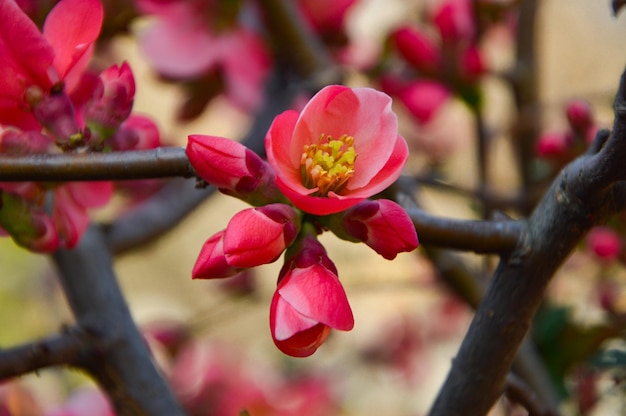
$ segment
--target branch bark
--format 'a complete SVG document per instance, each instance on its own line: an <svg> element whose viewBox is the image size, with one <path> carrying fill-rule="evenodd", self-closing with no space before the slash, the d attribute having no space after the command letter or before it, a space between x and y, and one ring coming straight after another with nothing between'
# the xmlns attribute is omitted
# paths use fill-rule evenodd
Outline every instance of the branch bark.
<svg viewBox="0 0 626 416"><path fill-rule="evenodd" d="M142 337L133 322L130 312L117 283L112 266L112 261L102 230L92 225L83 236L75 250L59 250L53 256L59 271L59 276L66 296L79 326L87 335L94 352L76 363L90 373L110 397L119 415L127 416L152 415L175 416L184 414L169 388L157 369Z"/></svg>
<svg viewBox="0 0 626 416"><path fill-rule="evenodd" d="M626 73L622 76L615 103L615 120L612 133L607 141L601 134L592 148L598 152L583 155L565 168L545 195L526 223L522 241L511 254L502 257L492 280L476 313L446 380L429 414L433 416L457 414L484 416L501 395L507 374L542 299L547 285L557 269L590 228L605 221L618 208L616 183L626 177L623 165L626 155Z"/></svg>

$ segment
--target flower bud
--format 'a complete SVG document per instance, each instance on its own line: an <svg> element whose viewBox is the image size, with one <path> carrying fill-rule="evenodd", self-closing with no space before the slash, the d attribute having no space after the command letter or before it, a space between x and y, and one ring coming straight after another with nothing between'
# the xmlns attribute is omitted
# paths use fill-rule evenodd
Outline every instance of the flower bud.
<svg viewBox="0 0 626 416"><path fill-rule="evenodd" d="M188 141L186 152L191 164L202 179L215 186L223 193L239 198L255 206L285 200L275 184L275 174L271 166L252 151L236 141L220 137L200 135L190 135Z"/></svg>
<svg viewBox="0 0 626 416"><path fill-rule="evenodd" d="M392 40L395 46L404 59L409 63L414 66L417 70L426 74L435 74L439 69L441 62L441 54L438 48L432 40L425 34L411 27L404 26L396 30L392 35Z"/></svg>
<svg viewBox="0 0 626 416"><path fill-rule="evenodd" d="M610 228L605 226L597 226L590 231L587 238L587 242L588 246L595 255L598 258L604 261L613 261L619 256L622 246L621 238L617 232Z"/></svg>
<svg viewBox="0 0 626 416"><path fill-rule="evenodd" d="M65 148L72 149L82 145L84 137L82 132L77 124L75 110L69 97L62 91L55 91L51 94L42 96L37 102L32 102L32 112L38 122L52 133L58 146Z"/></svg>
<svg viewBox="0 0 626 416"><path fill-rule="evenodd" d="M119 127L130 115L134 101L135 87L134 78L130 66L125 61L119 68L116 64L103 71L100 75L93 91L91 99L86 105L84 111L85 120L91 131L90 146L100 144L105 140L112 136Z"/></svg>
<svg viewBox="0 0 626 416"><path fill-rule="evenodd" d="M437 9L434 14L432 19L439 31L444 42L457 43L465 41L471 41L475 35L475 29L474 18L472 10L472 5L470 0L444 0Z"/></svg>
<svg viewBox="0 0 626 416"><path fill-rule="evenodd" d="M222 230L208 239L204 244L193 268L192 275L192 279L201 279L224 278L233 276L239 272L240 268L229 265L224 254L223 247L223 237L226 230Z"/></svg>
<svg viewBox="0 0 626 416"><path fill-rule="evenodd" d="M587 101L580 99L575 99L567 103L566 108L566 115L570 125L574 131L584 133L594 124L593 111L592 107Z"/></svg>
<svg viewBox="0 0 626 416"><path fill-rule="evenodd" d="M243 210L233 216L225 230L223 246L226 260L229 265L239 267L252 267L274 262L295 239L299 230L298 213L290 206L277 203L255 208L251 208Z"/></svg>
<svg viewBox="0 0 626 416"><path fill-rule="evenodd" d="M364 201L349 209L337 215L341 217L339 224L335 222L330 225L332 231L341 238L353 241L362 241L388 260L392 260L401 252L410 252L418 247L418 239L414 225L404 209L391 200L380 199L372 201Z"/></svg>
<svg viewBox="0 0 626 416"><path fill-rule="evenodd" d="M314 353L329 335L331 328L347 331L354 327L354 319L345 292L338 278L335 266L327 256L323 246L312 236L305 236L298 244L296 253L286 261L280 273L280 279L270 307L270 328L275 345L284 353L296 357L306 357Z"/></svg>
<svg viewBox="0 0 626 416"><path fill-rule="evenodd" d="M573 143L573 138L567 132L547 132L542 134L541 134L536 143L536 153L539 157L548 158L556 158L565 156Z"/></svg>
<svg viewBox="0 0 626 416"><path fill-rule="evenodd" d="M426 80L420 80L411 83L399 92L398 96L400 100L419 123L427 123L431 120L442 105L448 100L451 95L447 88L438 82Z"/></svg>

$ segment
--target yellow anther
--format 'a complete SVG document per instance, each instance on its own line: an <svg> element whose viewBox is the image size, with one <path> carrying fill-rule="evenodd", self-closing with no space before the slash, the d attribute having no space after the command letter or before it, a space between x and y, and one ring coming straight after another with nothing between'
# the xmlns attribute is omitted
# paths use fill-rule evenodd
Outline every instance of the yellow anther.
<svg viewBox="0 0 626 416"><path fill-rule="evenodd" d="M318 188L318 190L311 195L316 196L326 196L331 191L339 194L345 186L350 178L354 173L354 165L357 155L354 148L354 140L353 136L343 135L336 140L329 136L322 134L319 139L317 144L308 144L304 146L301 158L301 172L303 184L309 189Z"/></svg>

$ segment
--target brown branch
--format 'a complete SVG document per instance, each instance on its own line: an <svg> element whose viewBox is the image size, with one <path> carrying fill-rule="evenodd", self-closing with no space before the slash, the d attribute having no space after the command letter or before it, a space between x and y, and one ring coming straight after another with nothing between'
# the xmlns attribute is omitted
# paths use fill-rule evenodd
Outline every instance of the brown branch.
<svg viewBox="0 0 626 416"><path fill-rule="evenodd" d="M41 154L21 156L12 156L0 155L0 181L84 181L107 180L143 179L170 177L176 176L191 177L196 175L188 160L184 148L172 147L165 147L152 150L144 150L104 153L66 154Z"/></svg>
<svg viewBox="0 0 626 416"><path fill-rule="evenodd" d="M124 416L128 415L175 416L184 414L156 367L141 335L134 324L130 312L117 283L110 256L103 233L99 228L91 226L83 236L75 250L59 250L53 256L59 271L60 279L67 298L78 324L84 332L88 334L94 353L81 360L79 365L90 373L108 394L116 409L117 414Z"/></svg>
<svg viewBox="0 0 626 416"><path fill-rule="evenodd" d="M557 269L591 227L604 222L616 211L614 184L626 176L622 165L626 154L626 72L622 77L615 104L615 121L612 133L595 154L585 154L566 167L545 195L528 220L522 241L511 254L502 258L466 335L446 380L430 412L431 416L458 414L471 415L485 415L501 394L507 374L542 299L547 285Z"/></svg>
<svg viewBox="0 0 626 416"><path fill-rule="evenodd" d="M411 201L415 185L411 179L403 176L396 184L397 191L395 197L398 203L407 211L415 226L422 244L445 247L451 249L466 250L481 253L491 253L502 254L512 251L518 244L523 231L521 222L510 220L498 221L464 220L436 217L422 210Z"/></svg>
<svg viewBox="0 0 626 416"><path fill-rule="evenodd" d="M48 367L66 365L76 366L92 352L88 335L79 328L68 328L61 334L9 349L0 349L0 379L4 380L22 375Z"/></svg>

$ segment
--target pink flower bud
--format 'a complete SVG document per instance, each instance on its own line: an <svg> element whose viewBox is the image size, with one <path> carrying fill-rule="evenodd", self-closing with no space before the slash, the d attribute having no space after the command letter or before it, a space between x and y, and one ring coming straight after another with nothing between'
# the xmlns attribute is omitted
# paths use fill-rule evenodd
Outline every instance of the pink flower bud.
<svg viewBox="0 0 626 416"><path fill-rule="evenodd" d="M412 65L419 71L428 74L433 74L437 72L441 63L441 54L438 48L432 40L425 34L411 27L404 26L392 33L392 40L395 46L404 59Z"/></svg>
<svg viewBox="0 0 626 416"><path fill-rule="evenodd" d="M111 149L118 151L136 149L153 149L159 147L161 143L159 131L155 123L149 117L133 114L128 117L121 125L110 141Z"/></svg>
<svg viewBox="0 0 626 416"><path fill-rule="evenodd" d="M32 110L33 114L40 124L47 128L54 135L56 144L64 148L74 148L81 145L84 137L82 132L77 124L75 111L72 103L70 99L62 90L49 95L42 96L40 101L32 104Z"/></svg>
<svg viewBox="0 0 626 416"><path fill-rule="evenodd" d="M471 41L475 35L475 29L474 18L472 10L472 5L470 0L444 0L434 13L432 20L439 30L441 37L444 42L456 43L464 41Z"/></svg>
<svg viewBox="0 0 626 416"><path fill-rule="evenodd" d="M587 242L588 246L599 259L606 261L613 261L620 255L622 244L619 234L609 227L603 226L597 226L590 231L587 238Z"/></svg>
<svg viewBox="0 0 626 416"><path fill-rule="evenodd" d="M380 199L373 201L364 201L349 209L343 213L343 229L350 236L366 244L388 260L394 259L399 252L410 252L418 247L418 238L413 223L402 207L390 200Z"/></svg>
<svg viewBox="0 0 626 416"><path fill-rule="evenodd" d="M226 259L229 265L239 267L252 267L274 262L295 239L299 230L298 213L290 206L278 203L243 210L233 216L225 230L223 246Z"/></svg>
<svg viewBox="0 0 626 416"><path fill-rule="evenodd" d="M398 95L400 100L416 119L420 123L428 123L443 104L448 100L451 95L448 89L438 82L426 80L420 80L412 83L405 87Z"/></svg>
<svg viewBox="0 0 626 416"><path fill-rule="evenodd" d="M193 268L192 275L192 279L201 279L224 278L233 276L239 272L239 268L229 265L224 254L223 245L223 237L226 230L222 230L208 239L204 244Z"/></svg>
<svg viewBox="0 0 626 416"><path fill-rule="evenodd" d="M587 101L580 99L574 99L567 103L566 108L566 113L570 126L577 132L585 132L594 125L593 111L592 107Z"/></svg>
<svg viewBox="0 0 626 416"><path fill-rule="evenodd" d="M102 72L92 93L92 97L86 105L84 111L85 120L91 131L90 145L99 144L111 136L130 115L134 101L135 87L134 78L130 67L125 61L120 67L113 65Z"/></svg>
<svg viewBox="0 0 626 416"><path fill-rule="evenodd" d="M539 136L536 145L536 153L539 157L548 158L557 158L565 155L571 146L573 141L571 136L565 132L547 132Z"/></svg>
<svg viewBox="0 0 626 416"><path fill-rule="evenodd" d="M306 357L314 353L329 335L331 328L347 331L353 329L354 319L344 290L337 276L336 268L327 256L323 247L314 237L306 236L302 241L298 252L286 262L281 271L279 282L270 307L270 328L275 345L284 353L296 357Z"/></svg>
<svg viewBox="0 0 626 416"><path fill-rule="evenodd" d="M220 137L200 135L190 135L188 141L186 152L191 164L202 179L215 186L223 193L242 199L254 205L260 205L284 200L275 183L275 174L271 166L252 151L241 144L235 141Z"/></svg>
<svg viewBox="0 0 626 416"><path fill-rule="evenodd" d="M468 83L475 83L483 76L486 71L486 68L479 48L475 45L471 45L462 52L459 58L459 75L461 80Z"/></svg>

